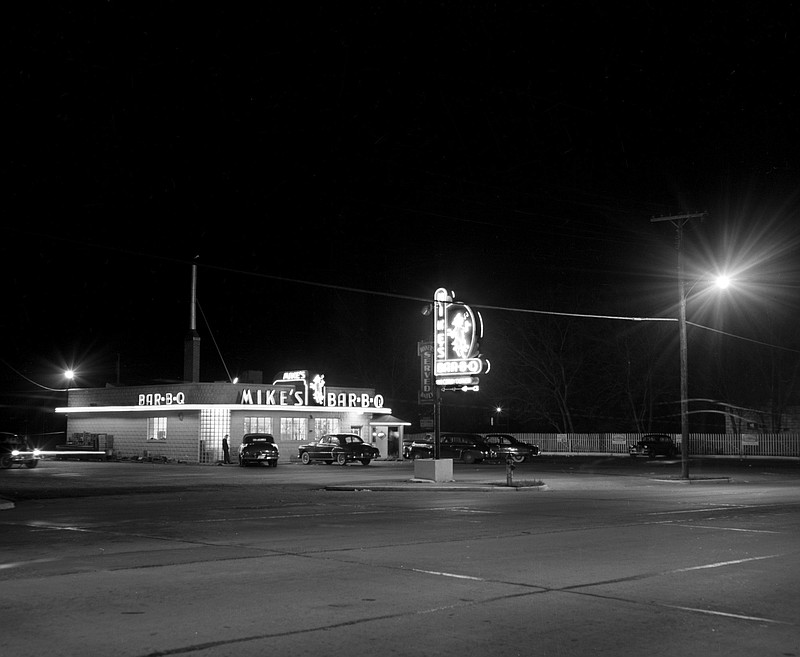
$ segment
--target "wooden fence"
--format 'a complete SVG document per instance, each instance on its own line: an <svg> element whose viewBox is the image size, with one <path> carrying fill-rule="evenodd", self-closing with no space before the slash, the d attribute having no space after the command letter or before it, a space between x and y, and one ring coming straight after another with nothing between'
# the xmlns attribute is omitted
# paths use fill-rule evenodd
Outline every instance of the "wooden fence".
<svg viewBox="0 0 800 657"><path fill-rule="evenodd" d="M691 433L689 437L689 454L700 456L739 456L800 457L800 433L765 434L755 433L738 435L730 434L699 434ZM629 445L636 442L643 434L633 433L593 433L571 434L543 433L512 433L508 433L525 443L538 445L542 453L567 454L594 453L617 454L627 454ZM423 439L427 434L408 434L404 437L406 441L418 438ZM679 451L681 446L681 434L667 434L672 436Z"/></svg>

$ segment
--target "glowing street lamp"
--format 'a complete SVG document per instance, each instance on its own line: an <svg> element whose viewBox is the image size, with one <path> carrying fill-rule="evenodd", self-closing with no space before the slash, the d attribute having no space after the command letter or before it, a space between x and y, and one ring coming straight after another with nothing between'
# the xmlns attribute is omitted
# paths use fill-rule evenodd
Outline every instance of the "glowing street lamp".
<svg viewBox="0 0 800 657"><path fill-rule="evenodd" d="M731 280L729 276L724 274L716 276L715 283L716 287L720 289L720 290L724 290L728 288L731 284Z"/></svg>

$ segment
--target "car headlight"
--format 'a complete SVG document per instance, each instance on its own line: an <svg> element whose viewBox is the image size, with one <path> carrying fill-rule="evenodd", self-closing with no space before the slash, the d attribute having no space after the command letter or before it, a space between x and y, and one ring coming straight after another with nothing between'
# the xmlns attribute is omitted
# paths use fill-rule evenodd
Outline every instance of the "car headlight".
<svg viewBox="0 0 800 657"><path fill-rule="evenodd" d="M20 452L19 450L15 449L11 451L11 455L14 456L19 456Z"/></svg>

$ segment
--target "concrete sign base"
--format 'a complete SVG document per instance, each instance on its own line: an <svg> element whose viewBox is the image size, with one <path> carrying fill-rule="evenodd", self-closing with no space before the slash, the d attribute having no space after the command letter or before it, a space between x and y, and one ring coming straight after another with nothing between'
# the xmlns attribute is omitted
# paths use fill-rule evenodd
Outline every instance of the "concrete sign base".
<svg viewBox="0 0 800 657"><path fill-rule="evenodd" d="M454 481L453 476L453 459L415 459L414 464L414 474L415 478L429 480L436 482L445 482Z"/></svg>

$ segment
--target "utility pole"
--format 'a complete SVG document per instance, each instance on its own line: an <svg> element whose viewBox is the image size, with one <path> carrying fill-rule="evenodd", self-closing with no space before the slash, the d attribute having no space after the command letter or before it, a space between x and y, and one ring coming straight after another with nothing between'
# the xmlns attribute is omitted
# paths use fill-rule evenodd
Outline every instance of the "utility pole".
<svg viewBox="0 0 800 657"><path fill-rule="evenodd" d="M703 219L708 214L704 212L653 218L651 222L669 221L675 225L677 230L678 273L679 297L679 340L680 362L680 404L681 426L681 479L689 479L688 455L689 447L688 368L686 314L686 293L683 254L683 226L692 219Z"/></svg>

